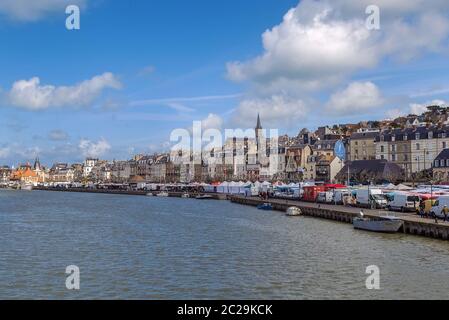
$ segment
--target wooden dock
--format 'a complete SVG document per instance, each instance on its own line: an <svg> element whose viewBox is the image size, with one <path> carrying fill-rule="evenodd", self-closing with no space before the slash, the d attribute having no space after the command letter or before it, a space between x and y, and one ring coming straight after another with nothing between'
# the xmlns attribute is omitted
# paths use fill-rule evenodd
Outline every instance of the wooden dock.
<svg viewBox="0 0 449 320"><path fill-rule="evenodd" d="M262 203L271 203L274 210L285 212L290 206L295 206L301 209L303 215L313 217L338 221L346 223L352 223L353 218L359 215L360 208L337 205L321 204L304 202L292 200L276 199L262 200L256 197L231 196L230 200L235 203L246 205L256 206ZM404 223L401 232L409 234L424 236L439 239L449 240L449 223L441 220L436 224L433 219L422 218L413 213L390 212L383 210L379 210L363 209L364 215L370 218L374 218L385 215L393 215L401 219Z"/></svg>

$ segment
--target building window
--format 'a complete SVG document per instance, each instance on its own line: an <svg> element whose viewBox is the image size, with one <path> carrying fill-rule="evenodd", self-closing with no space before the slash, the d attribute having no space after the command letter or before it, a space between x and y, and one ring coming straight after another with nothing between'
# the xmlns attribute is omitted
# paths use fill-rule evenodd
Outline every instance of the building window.
<svg viewBox="0 0 449 320"><path fill-rule="evenodd" d="M442 148L445 149L446 149L446 142L442 142Z"/></svg>
<svg viewBox="0 0 449 320"><path fill-rule="evenodd" d="M394 154L392 154L391 158L393 162L396 161L396 155Z"/></svg>
<svg viewBox="0 0 449 320"><path fill-rule="evenodd" d="M380 159L383 160L384 159L384 155L380 155Z"/></svg>
<svg viewBox="0 0 449 320"><path fill-rule="evenodd" d="M418 140L420 140L420 133L416 133L415 135L415 139Z"/></svg>
<svg viewBox="0 0 449 320"><path fill-rule="evenodd" d="M391 141L394 142L395 140L395 135L392 135L391 137Z"/></svg>
<svg viewBox="0 0 449 320"><path fill-rule="evenodd" d="M435 160L434 165L434 166L438 168L440 164L440 161L439 160Z"/></svg>
<svg viewBox="0 0 449 320"><path fill-rule="evenodd" d="M418 142L416 145L416 150L420 150L420 145Z"/></svg>
<svg viewBox="0 0 449 320"><path fill-rule="evenodd" d="M391 150L392 152L396 152L396 145L391 145Z"/></svg>
<svg viewBox="0 0 449 320"><path fill-rule="evenodd" d="M441 138L446 138L446 132L442 132L441 134Z"/></svg>
<svg viewBox="0 0 449 320"><path fill-rule="evenodd" d="M429 139L433 139L433 132L431 131L429 132L428 133L428 137Z"/></svg>
<svg viewBox="0 0 449 320"><path fill-rule="evenodd" d="M384 150L384 146L382 146L384 145L380 146L380 150L383 154Z"/></svg>
<svg viewBox="0 0 449 320"><path fill-rule="evenodd" d="M406 141L407 141L408 138L406 133L405 135L404 133L403 140Z"/></svg>

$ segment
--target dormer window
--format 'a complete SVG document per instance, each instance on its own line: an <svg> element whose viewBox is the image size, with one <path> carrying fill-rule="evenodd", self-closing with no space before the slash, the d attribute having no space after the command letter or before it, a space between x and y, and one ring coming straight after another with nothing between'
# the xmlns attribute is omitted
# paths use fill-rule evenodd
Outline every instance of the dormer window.
<svg viewBox="0 0 449 320"><path fill-rule="evenodd" d="M407 134L404 134L403 139L405 141L407 141L408 137Z"/></svg>
<svg viewBox="0 0 449 320"><path fill-rule="evenodd" d="M415 135L415 139L418 140L420 140L420 133L416 133Z"/></svg>
<svg viewBox="0 0 449 320"><path fill-rule="evenodd" d="M429 139L433 139L433 132L431 131L428 132L428 137Z"/></svg>
<svg viewBox="0 0 449 320"><path fill-rule="evenodd" d="M395 135L392 135L391 137L391 141L394 142L395 140Z"/></svg>

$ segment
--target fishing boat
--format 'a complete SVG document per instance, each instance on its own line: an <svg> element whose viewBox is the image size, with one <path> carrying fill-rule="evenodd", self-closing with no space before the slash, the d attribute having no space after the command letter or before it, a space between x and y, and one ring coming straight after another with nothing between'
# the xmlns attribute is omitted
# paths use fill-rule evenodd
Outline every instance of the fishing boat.
<svg viewBox="0 0 449 320"><path fill-rule="evenodd" d="M163 191L159 193L158 192L157 197L169 197L169 196L168 192Z"/></svg>
<svg viewBox="0 0 449 320"><path fill-rule="evenodd" d="M264 204L259 204L257 207L257 209L262 210L273 210L272 204L270 203L262 203Z"/></svg>
<svg viewBox="0 0 449 320"><path fill-rule="evenodd" d="M150 192L146 194L146 196L153 197L154 196L153 193Z"/></svg>
<svg viewBox="0 0 449 320"><path fill-rule="evenodd" d="M396 217L392 216L381 216L377 218L373 219L369 218L365 218L363 217L357 217L353 219L353 225L355 229L365 230L370 231L376 232L391 233L395 233L399 231L403 224L403 221Z"/></svg>
<svg viewBox="0 0 449 320"><path fill-rule="evenodd" d="M184 198L190 198L190 195L187 193L183 193L181 197Z"/></svg>
<svg viewBox="0 0 449 320"><path fill-rule="evenodd" d="M289 207L286 212L286 215L289 216L300 216L302 213L301 209L297 207Z"/></svg>
<svg viewBox="0 0 449 320"><path fill-rule="evenodd" d="M210 195L200 195L196 197L196 199L201 200L209 200L214 198Z"/></svg>

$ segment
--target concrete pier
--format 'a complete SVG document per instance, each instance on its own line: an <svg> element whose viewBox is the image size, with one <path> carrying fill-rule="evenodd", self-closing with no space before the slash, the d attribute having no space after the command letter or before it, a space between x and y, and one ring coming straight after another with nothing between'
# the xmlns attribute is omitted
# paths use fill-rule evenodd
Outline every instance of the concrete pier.
<svg viewBox="0 0 449 320"><path fill-rule="evenodd" d="M260 198L254 197L231 196L230 200L235 203L246 205L256 206L262 203L271 203L274 210L285 212L290 206L295 206L301 209L303 215L313 217L332 220L347 223L352 223L353 218L359 215L360 208L350 207L339 205L334 205L311 203L292 200L277 199L261 200ZM449 240L449 223L441 220L436 224L433 219L421 218L413 213L409 213L391 212L383 210L379 210L363 209L365 217L374 218L385 215L393 215L401 219L404 223L401 231L407 234L417 235L440 239Z"/></svg>

